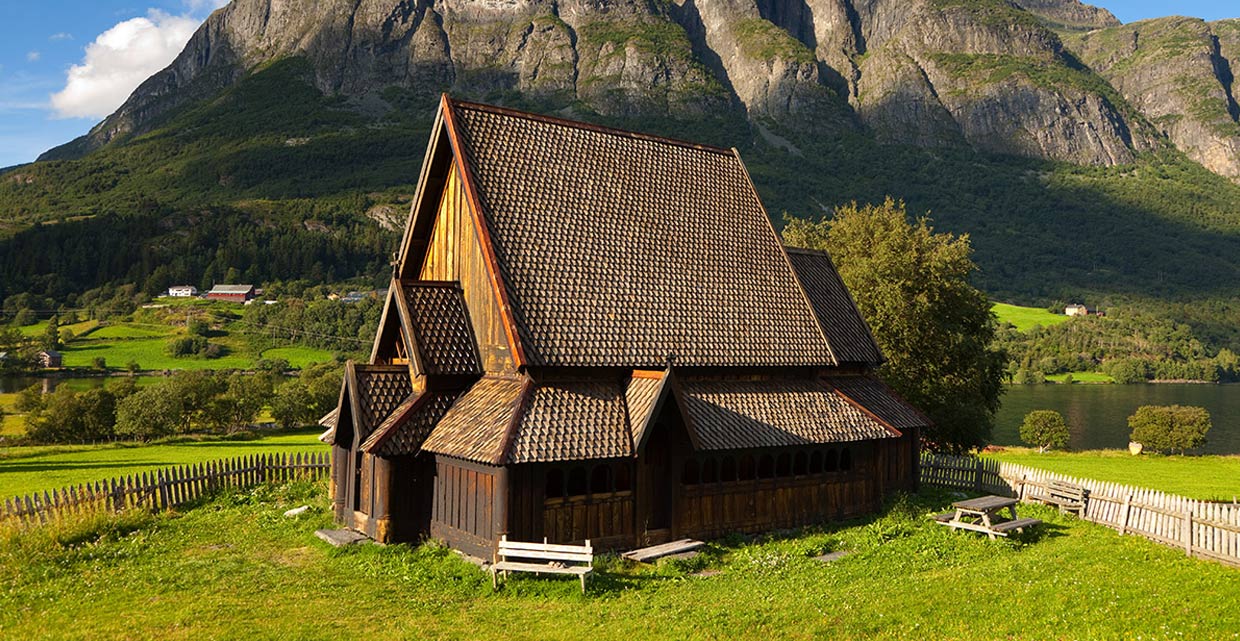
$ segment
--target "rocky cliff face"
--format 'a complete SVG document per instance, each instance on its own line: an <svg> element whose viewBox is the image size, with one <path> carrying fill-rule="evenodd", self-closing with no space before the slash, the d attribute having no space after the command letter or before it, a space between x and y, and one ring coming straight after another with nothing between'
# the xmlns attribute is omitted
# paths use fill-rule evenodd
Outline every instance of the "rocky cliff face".
<svg viewBox="0 0 1240 641"><path fill-rule="evenodd" d="M1087 33L1073 39L1071 44L1083 61L1097 71L1149 118L1160 131L1190 157L1216 173L1240 180L1240 113L1234 91L1234 70L1240 62L1240 19L1208 23L1196 19L1175 17L1140 22Z"/></svg>
<svg viewBox="0 0 1240 641"><path fill-rule="evenodd" d="M311 61L314 84L325 93L347 96L372 110L386 87L398 86L431 95L440 91L490 99L517 95L548 110L586 110L609 116L635 117L650 114L690 119L709 114L734 113L758 123L782 123L811 135L828 135L842 128L862 128L882 140L931 146L968 145L984 150L1095 165L1127 163L1140 151L1159 144L1158 131L1103 80L1066 51L1055 29L1072 36L1087 60L1103 69L1128 99L1155 116L1169 136L1209 166L1231 171L1222 159L1234 156L1224 137L1206 135L1224 121L1195 125L1186 102L1146 100L1139 94L1146 76L1125 76L1120 61L1124 29L1108 12L1069 0L755 0L381 0L236 0L210 17L171 66L145 82L121 108L81 140L48 153L48 158L76 155L150 129L171 109L208 97L272 60L295 55ZM1232 40L1219 36L1195 66L1205 70ZM1181 113L1183 126L1166 119ZM1226 68L1215 63L1216 78Z"/></svg>

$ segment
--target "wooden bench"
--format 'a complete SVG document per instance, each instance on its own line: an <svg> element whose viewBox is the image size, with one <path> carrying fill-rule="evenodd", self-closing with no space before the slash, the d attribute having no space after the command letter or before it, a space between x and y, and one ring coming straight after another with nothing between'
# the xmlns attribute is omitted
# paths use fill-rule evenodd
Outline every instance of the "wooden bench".
<svg viewBox="0 0 1240 641"><path fill-rule="evenodd" d="M498 576L502 571L506 578L509 572L523 572L576 575L580 578L582 592L585 593L585 580L593 571L593 549L588 539L583 546L570 545L548 544L544 538L544 543L509 541L504 534L499 541L491 569L493 589L498 587Z"/></svg>
<svg viewBox="0 0 1240 641"><path fill-rule="evenodd" d="M1006 521L991 525L990 529L995 532L1003 535L1012 530L1023 531L1024 528L1041 524L1042 520L1030 518L1020 518L1012 520Z"/></svg>
<svg viewBox="0 0 1240 641"><path fill-rule="evenodd" d="M1061 513L1071 511L1080 516L1087 499L1088 491L1083 486L1059 480L1049 480L1045 488L1031 498L1046 504L1057 506Z"/></svg>

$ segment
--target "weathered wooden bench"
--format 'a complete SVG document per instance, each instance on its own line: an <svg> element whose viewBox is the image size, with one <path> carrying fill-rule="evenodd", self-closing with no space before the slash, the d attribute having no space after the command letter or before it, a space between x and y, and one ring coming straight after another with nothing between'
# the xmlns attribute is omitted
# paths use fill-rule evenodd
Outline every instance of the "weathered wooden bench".
<svg viewBox="0 0 1240 641"><path fill-rule="evenodd" d="M542 543L509 541L505 535L499 540L491 570L494 589L498 587L498 576L502 571L506 578L509 572L523 572L576 575L580 578L582 592L584 593L586 577L593 573L593 549L588 539L583 546Z"/></svg>
<svg viewBox="0 0 1240 641"><path fill-rule="evenodd" d="M1068 512L1075 512L1079 517L1085 507L1088 495L1087 489L1082 486L1064 481L1056 480L1047 481L1046 488L1041 488L1031 498L1046 504L1057 506L1061 513Z"/></svg>
<svg viewBox="0 0 1240 641"><path fill-rule="evenodd" d="M1030 518L1019 518L1013 520L1005 521L991 525L990 530L1001 535L1005 535L1012 530L1023 531L1024 528L1041 524L1042 520Z"/></svg>

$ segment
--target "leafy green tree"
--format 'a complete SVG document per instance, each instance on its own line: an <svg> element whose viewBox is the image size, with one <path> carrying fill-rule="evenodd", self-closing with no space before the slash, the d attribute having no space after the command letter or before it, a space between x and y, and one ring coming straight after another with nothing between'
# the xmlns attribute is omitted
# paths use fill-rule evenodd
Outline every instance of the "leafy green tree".
<svg viewBox="0 0 1240 641"><path fill-rule="evenodd" d="M1206 435L1212 426L1210 414L1204 407L1172 405L1170 406L1141 406L1128 419L1128 424L1131 430L1131 440L1140 443L1147 449L1160 452L1173 452L1178 451L1182 454L1187 450L1202 446L1206 441Z"/></svg>
<svg viewBox="0 0 1240 641"><path fill-rule="evenodd" d="M271 378L264 374L251 375L238 372L228 376L225 392L215 399L216 409L215 414L220 428L230 433L253 424L265 405L271 400L273 384Z"/></svg>
<svg viewBox="0 0 1240 641"><path fill-rule="evenodd" d="M93 368L97 370L105 371L108 369L105 357L95 357L92 361Z"/></svg>
<svg viewBox="0 0 1240 641"><path fill-rule="evenodd" d="M140 363L130 360L132 361L127 362L125 366L126 371L132 376L137 374L141 369Z"/></svg>
<svg viewBox="0 0 1240 641"><path fill-rule="evenodd" d="M312 424L338 404L341 370L332 363L323 363L304 368L298 378L289 380L277 390L272 400L272 416L282 425L287 427Z"/></svg>
<svg viewBox="0 0 1240 641"><path fill-rule="evenodd" d="M1050 449L1066 449L1070 436L1068 428L1063 417L1059 412L1051 410L1035 410L1026 415L1020 429L1020 435L1022 440L1029 445L1037 447L1040 453Z"/></svg>
<svg viewBox="0 0 1240 641"><path fill-rule="evenodd" d="M35 324L37 321L37 316L35 312L28 308L23 308L15 315L13 323L18 326L27 326Z"/></svg>
<svg viewBox="0 0 1240 641"><path fill-rule="evenodd" d="M889 198L880 205L847 205L835 208L833 218L815 222L788 219L783 238L788 244L828 250L888 361L879 370L880 375L907 400L924 411L935 423L923 437L928 448L958 452L985 445L990 436L1003 387L1006 356L992 347L997 325L986 296L968 282L975 270L968 237L935 232L925 216L910 225L903 204Z"/></svg>
<svg viewBox="0 0 1240 641"><path fill-rule="evenodd" d="M294 427L311 423L316 418L310 408L313 402L310 392L304 383L298 380L290 380L277 389L271 401L271 414L278 424L284 427Z"/></svg>
<svg viewBox="0 0 1240 641"><path fill-rule="evenodd" d="M1149 369L1146 361L1134 358L1126 358L1109 361L1103 365L1103 371L1114 379L1118 384L1129 384L1145 382L1149 375Z"/></svg>
<svg viewBox="0 0 1240 641"><path fill-rule="evenodd" d="M106 389L98 388L78 393L67 387L63 386L45 397L40 407L30 413L27 418L27 435L36 442L49 443L85 443L115 439L116 407L115 397Z"/></svg>
<svg viewBox="0 0 1240 641"><path fill-rule="evenodd" d="M43 335L41 339L40 345L43 350L57 350L61 349L63 345L59 325L59 318L55 315L50 318Z"/></svg>
<svg viewBox="0 0 1240 641"><path fill-rule="evenodd" d="M117 406L116 432L121 435L144 441L171 435L177 432L182 425L183 408L179 398L169 394L163 389L163 385L155 385L139 390L119 402Z"/></svg>
<svg viewBox="0 0 1240 641"><path fill-rule="evenodd" d="M44 398L41 385L35 384L25 388L18 393L14 403L14 407L18 412L27 413L33 413L39 411L42 407L44 403Z"/></svg>

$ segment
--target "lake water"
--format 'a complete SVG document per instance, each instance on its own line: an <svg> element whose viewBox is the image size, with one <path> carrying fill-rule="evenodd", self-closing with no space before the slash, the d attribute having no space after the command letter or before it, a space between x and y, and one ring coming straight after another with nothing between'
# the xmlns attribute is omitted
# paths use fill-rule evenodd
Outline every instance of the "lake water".
<svg viewBox="0 0 1240 641"><path fill-rule="evenodd" d="M997 417L993 441L997 445L1022 445L1019 435L1019 426L1028 412L1040 409L1056 410L1064 416L1071 433L1070 445L1074 449L1123 449L1127 447L1130 432L1126 420L1140 405L1191 405L1204 407L1211 413L1212 425L1203 452L1213 454L1240 454L1240 384L1216 385L1184 384L1098 385L1078 384L1074 385L1043 385L1009 386Z"/></svg>

